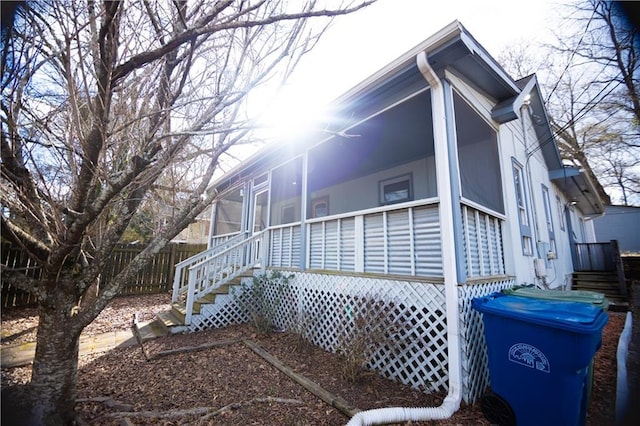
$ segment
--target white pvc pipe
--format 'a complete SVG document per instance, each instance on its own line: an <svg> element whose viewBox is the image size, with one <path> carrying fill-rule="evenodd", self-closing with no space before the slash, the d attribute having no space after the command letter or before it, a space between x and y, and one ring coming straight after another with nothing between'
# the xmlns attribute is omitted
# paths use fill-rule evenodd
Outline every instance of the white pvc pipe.
<svg viewBox="0 0 640 426"><path fill-rule="evenodd" d="M617 375L616 398L616 424L622 424L625 416L629 408L629 391L627 375L627 367L626 363L628 356L628 351L632 333L632 312L627 312L624 328L620 336L617 349Z"/></svg>
<svg viewBox="0 0 640 426"><path fill-rule="evenodd" d="M447 337L447 345L449 376L449 393L439 407L392 407L362 411L352 417L346 426L358 426L394 423L410 421L422 421L446 419L452 416L459 408L462 397L460 336L459 327L459 312L457 286L456 254L454 240L453 207L450 187L446 116L445 111L445 97L443 84L429 64L427 58L427 54L423 50L416 57L418 67L430 86L431 90L434 139L445 143L435 143L435 159L443 161L437 166L438 180L438 193L440 197L441 215L440 217L444 235L448 235L452 238L442 238L442 251L444 280L446 301Z"/></svg>

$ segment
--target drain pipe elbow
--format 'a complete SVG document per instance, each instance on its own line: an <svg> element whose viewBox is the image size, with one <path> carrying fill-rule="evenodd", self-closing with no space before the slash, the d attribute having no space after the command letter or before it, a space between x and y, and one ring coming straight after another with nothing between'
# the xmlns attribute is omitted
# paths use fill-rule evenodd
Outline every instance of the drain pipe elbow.
<svg viewBox="0 0 640 426"><path fill-rule="evenodd" d="M381 424L388 424L411 421L441 420L449 418L459 409L461 398L450 393L445 399L441 405L437 407L391 407L369 410L360 412L353 416L347 424L347 426L361 426Z"/></svg>
<svg viewBox="0 0 640 426"><path fill-rule="evenodd" d="M347 424L347 426L359 426L416 421L441 420L449 418L459 409L462 399L461 366L458 299L457 290L457 277L454 264L446 264L445 269L445 284L447 325L449 369L449 391L442 404L436 407L392 407L368 410L360 412L354 415ZM417 55L417 65L424 77L428 81L434 96L438 101L432 102L434 118L434 126L446 126L446 118L444 108L444 88L439 78L428 62L427 55L424 51Z"/></svg>

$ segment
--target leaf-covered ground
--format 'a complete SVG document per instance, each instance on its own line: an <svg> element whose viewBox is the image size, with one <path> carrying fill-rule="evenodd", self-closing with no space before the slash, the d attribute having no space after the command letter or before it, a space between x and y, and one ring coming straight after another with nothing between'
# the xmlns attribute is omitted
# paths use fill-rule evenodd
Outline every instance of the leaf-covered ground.
<svg viewBox="0 0 640 426"><path fill-rule="evenodd" d="M171 355L146 361L140 347L118 348L100 356L82 357L79 370L77 411L83 423L93 425L120 425L122 416L130 416L131 423L138 425L222 424L227 425L343 425L349 420L346 416L297 384L241 342L237 342L201 351ZM341 361L339 357L300 341L295 335L280 332L268 337L256 335L251 326L243 325L199 333L162 338L145 344L146 353L153 355L165 350L231 339L251 338L291 368L359 409L392 406L431 406L440 404L443 395L428 395L372 374L355 383L343 379L340 373ZM596 355L592 403L589 408L587 424L592 426L610 424L615 417L616 354L617 341L624 324L624 314L609 313L610 320L603 333L603 345ZM169 298L165 295L117 298L84 332L88 335L129 328L134 313L139 313L142 320L150 319L158 311L168 308ZM24 398L30 375L29 366L2 370L2 424L19 425L23 410L28 410ZM34 340L38 314L32 309L2 311L2 345ZM463 406L450 420L412 424L467 425L488 424L477 405ZM141 415L151 412L163 417L150 418Z"/></svg>

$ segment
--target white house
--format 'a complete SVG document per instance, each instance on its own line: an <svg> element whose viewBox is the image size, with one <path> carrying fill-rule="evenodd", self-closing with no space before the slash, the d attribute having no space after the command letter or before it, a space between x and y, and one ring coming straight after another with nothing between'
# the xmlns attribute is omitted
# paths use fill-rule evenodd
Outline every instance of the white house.
<svg viewBox="0 0 640 426"><path fill-rule="evenodd" d="M209 250L178 266L173 301L183 300L179 325L193 331L247 320L230 296L206 299L207 293L226 293L225 284L248 269L285 269L294 275L291 294L280 308L278 320L285 328L304 317L312 342L334 351L340 336L366 306L377 305L380 313L410 326L399 336L403 342L400 354L381 347L369 364L383 375L424 390L457 392L467 403L478 398L489 383L480 315L471 309L470 299L521 283L553 288L569 288L572 265L572 243L593 241L592 219L605 211L592 184L583 172L562 164L535 76L514 81L457 20L421 43L337 99L332 108L332 119L311 135L289 143L270 146L212 184L220 195L213 209Z"/></svg>

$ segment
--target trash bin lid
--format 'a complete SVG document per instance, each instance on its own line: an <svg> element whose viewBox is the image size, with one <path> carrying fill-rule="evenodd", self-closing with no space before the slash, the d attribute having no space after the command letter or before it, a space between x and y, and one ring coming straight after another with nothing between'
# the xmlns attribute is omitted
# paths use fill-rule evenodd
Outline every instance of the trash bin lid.
<svg viewBox="0 0 640 426"><path fill-rule="evenodd" d="M564 330L580 333L587 333L600 332L608 320L607 314L600 308L587 303L545 300L527 297L505 295L501 293L494 294L473 300L472 304L475 309L484 313L490 313L495 315Z"/></svg>
<svg viewBox="0 0 640 426"><path fill-rule="evenodd" d="M583 290L546 290L533 287L513 287L515 288L505 289L501 291L508 295L520 296L559 301L571 301L576 302L589 303L606 311L608 308L609 303L604 294L598 292Z"/></svg>

